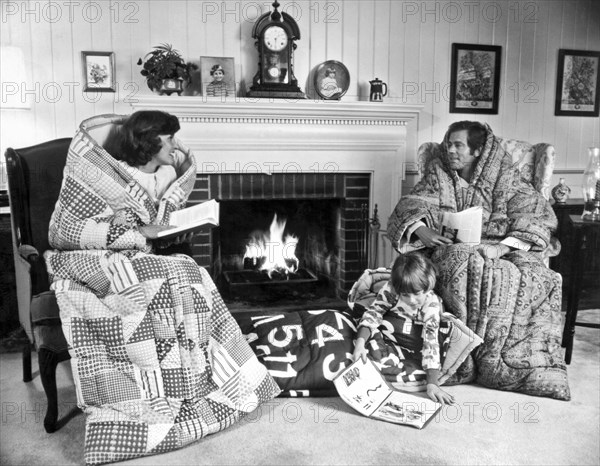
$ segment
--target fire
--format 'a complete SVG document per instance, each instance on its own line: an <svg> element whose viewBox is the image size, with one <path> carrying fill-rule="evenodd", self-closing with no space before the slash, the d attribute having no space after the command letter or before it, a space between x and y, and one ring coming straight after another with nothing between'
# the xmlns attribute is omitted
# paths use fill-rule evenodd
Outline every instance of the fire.
<svg viewBox="0 0 600 466"><path fill-rule="evenodd" d="M286 223L286 220L279 221L275 213L268 232L259 232L254 234L253 237L246 246L246 251L244 255L244 259L248 258L253 260L254 263L261 263L259 270L266 270L271 279L273 272L278 272L286 275L297 271L299 266L299 261L295 254L298 238L292 235L283 236Z"/></svg>

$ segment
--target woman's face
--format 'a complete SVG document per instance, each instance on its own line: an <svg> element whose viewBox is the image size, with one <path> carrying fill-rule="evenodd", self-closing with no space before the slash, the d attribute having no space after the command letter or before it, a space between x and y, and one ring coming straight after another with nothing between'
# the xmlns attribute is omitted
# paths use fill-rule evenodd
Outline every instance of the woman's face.
<svg viewBox="0 0 600 466"><path fill-rule="evenodd" d="M161 142L161 148L159 152L154 156L154 160L155 160L161 165L175 165L174 151L176 147L175 139L174 135L159 135Z"/></svg>
<svg viewBox="0 0 600 466"><path fill-rule="evenodd" d="M224 77L224 72L221 70L216 70L215 72L214 70L213 76L214 80L218 81L222 81Z"/></svg>

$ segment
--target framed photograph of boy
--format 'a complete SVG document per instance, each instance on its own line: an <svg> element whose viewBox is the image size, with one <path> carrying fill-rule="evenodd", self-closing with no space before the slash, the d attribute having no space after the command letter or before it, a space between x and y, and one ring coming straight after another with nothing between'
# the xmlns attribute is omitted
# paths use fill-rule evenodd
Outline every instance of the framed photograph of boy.
<svg viewBox="0 0 600 466"><path fill-rule="evenodd" d="M102 92L115 92L116 88L115 67L114 52L81 51L84 85L83 90L87 92L91 91Z"/></svg>
<svg viewBox="0 0 600 466"><path fill-rule="evenodd" d="M559 49L557 80L555 107L555 116L587 116L598 117L600 113L600 79L599 75L600 51L584 51Z"/></svg>
<svg viewBox="0 0 600 466"><path fill-rule="evenodd" d="M501 46L467 44L455 43L452 46L450 97L450 113L469 113L498 114L501 55Z"/></svg>
<svg viewBox="0 0 600 466"><path fill-rule="evenodd" d="M201 85L201 95L208 97L235 97L236 93L234 57L213 57L201 56L200 61Z"/></svg>

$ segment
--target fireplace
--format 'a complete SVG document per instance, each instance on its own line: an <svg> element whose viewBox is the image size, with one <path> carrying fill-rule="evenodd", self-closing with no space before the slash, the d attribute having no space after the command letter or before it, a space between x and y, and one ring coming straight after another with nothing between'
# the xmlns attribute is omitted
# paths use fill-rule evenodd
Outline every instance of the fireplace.
<svg viewBox="0 0 600 466"><path fill-rule="evenodd" d="M369 240L369 200L371 188L371 174L336 173L332 174L274 173L270 175L260 174L238 174L198 175L191 202L215 199L220 202L220 227L196 235L193 246L194 256L198 263L208 269L232 309L260 306L287 306L313 308L317 304L328 307L342 307L347 292L358 277L367 266L367 248ZM278 248L286 237L297 238L294 252L298 262L296 271L260 271L260 264L280 249L289 252L292 246ZM286 221L280 238L272 238L260 248L265 254L259 254L253 265L250 258L244 259L247 247L256 237L270 232L276 215L279 222Z"/></svg>
<svg viewBox="0 0 600 466"><path fill-rule="evenodd" d="M300 276L279 277L278 283L259 284L274 295L273 304L284 310L290 306L283 297L307 292L310 299L298 299L313 308L326 308L343 302L352 285L365 268L383 265L366 246L370 237L383 237L368 223L377 205L382 230L402 191L402 181L407 173L415 172L415 160L406 160L406 153L416 154L417 138L417 119L421 106L349 101L297 101L236 98L219 100L191 97L137 96L132 110L159 109L177 115L182 126L178 135L195 153L199 171L190 203L214 199L219 201L226 218L221 218L221 227L196 235L193 246L194 260L208 269L223 293L228 294L234 282L233 302L240 289L253 286L240 284L244 279L244 263L240 261L239 238L270 227L271 211L285 214L289 233L296 233L294 223L304 225L297 244L304 249L304 242L319 243L323 249L309 252L300 251ZM238 222L240 209L252 212L251 219ZM320 221L313 221L301 212L319 215ZM296 283L289 287L288 278L295 278ZM298 211L302 214L300 220L293 218ZM249 304L259 309L263 304ZM316 226L324 228L315 233Z"/></svg>

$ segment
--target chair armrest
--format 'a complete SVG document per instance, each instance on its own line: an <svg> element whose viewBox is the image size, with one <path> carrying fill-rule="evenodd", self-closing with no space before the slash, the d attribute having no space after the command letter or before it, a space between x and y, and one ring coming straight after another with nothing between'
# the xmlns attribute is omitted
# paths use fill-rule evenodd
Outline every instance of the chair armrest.
<svg viewBox="0 0 600 466"><path fill-rule="evenodd" d="M39 258L39 254L38 250L34 247L30 245L25 244L18 247L18 251L20 256L30 263L30 264L36 262Z"/></svg>

